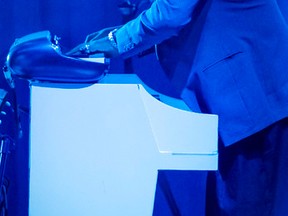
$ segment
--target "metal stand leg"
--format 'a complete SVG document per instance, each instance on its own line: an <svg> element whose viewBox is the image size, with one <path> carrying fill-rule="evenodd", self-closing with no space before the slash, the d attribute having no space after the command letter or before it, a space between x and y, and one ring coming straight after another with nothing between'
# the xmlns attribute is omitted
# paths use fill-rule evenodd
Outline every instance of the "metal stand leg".
<svg viewBox="0 0 288 216"><path fill-rule="evenodd" d="M6 136L2 136L1 138L0 149L0 190L1 188L0 195L0 215L3 216L7 215L8 206L7 203L7 183L5 183L5 170L8 157L10 151L14 145L14 143L10 137Z"/></svg>

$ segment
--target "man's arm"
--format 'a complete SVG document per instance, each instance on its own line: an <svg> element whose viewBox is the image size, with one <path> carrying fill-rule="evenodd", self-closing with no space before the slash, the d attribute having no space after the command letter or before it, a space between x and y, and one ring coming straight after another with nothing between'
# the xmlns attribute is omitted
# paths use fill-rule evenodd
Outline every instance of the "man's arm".
<svg viewBox="0 0 288 216"><path fill-rule="evenodd" d="M140 14L138 17L124 25L115 31L113 31L113 35L109 35L105 30L105 29L88 36L88 40L69 51L65 54L73 56L81 54L85 54L104 53L105 56L111 58L120 55L125 58L135 55L172 36L177 34L179 30L191 20L191 15L199 0L155 0L152 4L150 8ZM106 34L102 33L106 32Z"/></svg>
<svg viewBox="0 0 288 216"><path fill-rule="evenodd" d="M116 31L115 36L117 42L118 48L119 53L125 57L131 56L145 50L158 43L174 35L185 25L191 20L191 15L194 8L198 1L199 0L157 0L153 2L150 8L142 13L135 19L126 24L122 27Z"/></svg>

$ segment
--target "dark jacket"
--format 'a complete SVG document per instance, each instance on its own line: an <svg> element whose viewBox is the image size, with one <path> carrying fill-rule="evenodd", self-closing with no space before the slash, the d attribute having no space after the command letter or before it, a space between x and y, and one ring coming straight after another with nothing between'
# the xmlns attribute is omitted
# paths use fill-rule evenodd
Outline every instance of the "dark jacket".
<svg viewBox="0 0 288 216"><path fill-rule="evenodd" d="M192 110L196 112L219 114L219 134L225 145L230 145L246 137L259 131L277 121L288 116L288 30L287 13L288 3L283 0L202 0L195 1L187 0L156 0L150 9L121 29L116 35L123 55L131 55L148 47L155 43L163 42L159 47L159 56L170 79L180 92L182 97Z"/></svg>

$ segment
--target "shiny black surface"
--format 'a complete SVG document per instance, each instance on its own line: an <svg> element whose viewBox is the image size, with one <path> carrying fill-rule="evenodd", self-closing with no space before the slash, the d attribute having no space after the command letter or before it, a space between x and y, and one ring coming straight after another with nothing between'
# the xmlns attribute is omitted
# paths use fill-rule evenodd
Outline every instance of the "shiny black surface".
<svg viewBox="0 0 288 216"><path fill-rule="evenodd" d="M91 83L96 82L104 76L108 69L109 64L106 62L101 63L88 61L78 58L66 56L62 54L57 37L51 38L51 35L49 31L43 31L31 34L15 40L14 44L11 47L7 58L6 65L12 77L14 76L30 80L72 83Z"/></svg>

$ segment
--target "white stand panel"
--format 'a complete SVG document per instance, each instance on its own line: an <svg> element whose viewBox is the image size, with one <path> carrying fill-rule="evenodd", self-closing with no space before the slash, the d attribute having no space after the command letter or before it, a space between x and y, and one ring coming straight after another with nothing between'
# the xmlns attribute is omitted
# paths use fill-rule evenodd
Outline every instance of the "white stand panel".
<svg viewBox="0 0 288 216"><path fill-rule="evenodd" d="M32 84L31 89L30 167L30 189L29 216L77 216L81 215L90 216L113 216L117 215L134 216L152 216L157 170L162 169L185 170L217 170L217 116L211 115L198 114L169 106L160 102L147 93L141 84L107 84L102 83L84 87L77 87L41 84Z"/></svg>

